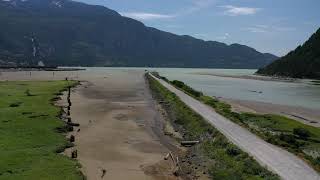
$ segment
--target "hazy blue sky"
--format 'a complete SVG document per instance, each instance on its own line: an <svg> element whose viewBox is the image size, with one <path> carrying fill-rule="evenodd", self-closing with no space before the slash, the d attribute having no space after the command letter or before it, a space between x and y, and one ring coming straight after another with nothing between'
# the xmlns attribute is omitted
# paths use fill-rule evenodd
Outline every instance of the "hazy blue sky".
<svg viewBox="0 0 320 180"><path fill-rule="evenodd" d="M283 55L305 41L306 39L320 27L320 0L77 0L91 4L99 4L115 10L124 16L128 16L141 21L147 25L162 30L182 35L189 35L206 40L212 40L224 42L228 44L233 43L245 44L263 52L269 52L278 55Z"/></svg>

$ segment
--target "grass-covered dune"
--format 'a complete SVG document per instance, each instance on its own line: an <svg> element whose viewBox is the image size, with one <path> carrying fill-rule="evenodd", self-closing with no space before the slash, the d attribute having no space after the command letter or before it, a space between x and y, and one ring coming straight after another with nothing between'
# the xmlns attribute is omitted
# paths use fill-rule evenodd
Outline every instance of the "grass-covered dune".
<svg viewBox="0 0 320 180"><path fill-rule="evenodd" d="M255 180L265 179L270 180L276 180L280 178L260 165L251 157L236 146L229 142L226 137L219 132L219 131L209 124L198 114L192 110L173 93L168 90L148 74L146 76L154 98L160 102L165 102L166 106L166 110L169 115L171 123L176 124L179 128L175 128L176 131L182 131L184 135L184 140L202 140L194 149L200 149L200 156L204 156L204 159L208 162L208 171L211 178L217 180L227 180L231 179L244 180L250 179ZM190 167L188 163L186 168L185 165L183 169ZM194 93L200 96L203 93L198 93ZM194 92L193 90L189 92Z"/></svg>
<svg viewBox="0 0 320 180"><path fill-rule="evenodd" d="M79 170L79 164L75 161L63 155L59 154L66 147L70 145L64 135L57 130L63 128L64 122L58 118L62 109L53 105L53 100L60 92L76 82L66 81L44 81L42 82L0 82L0 179L7 180L34 180L39 179L44 180L48 179L53 180L59 180L64 179L73 180L84 179Z"/></svg>
<svg viewBox="0 0 320 180"><path fill-rule="evenodd" d="M178 80L170 81L156 73L156 75L194 98L213 108L218 113L232 121L246 128L266 141L283 148L295 154L300 157L312 166L316 170L320 173L320 128L314 127L283 116L271 114L240 113L234 112L229 104L223 102L213 97L207 96Z"/></svg>

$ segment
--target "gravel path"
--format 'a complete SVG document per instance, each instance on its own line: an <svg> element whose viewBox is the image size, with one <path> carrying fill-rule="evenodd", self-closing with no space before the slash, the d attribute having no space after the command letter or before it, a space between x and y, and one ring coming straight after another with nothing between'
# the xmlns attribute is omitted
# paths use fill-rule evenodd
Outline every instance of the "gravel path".
<svg viewBox="0 0 320 180"><path fill-rule="evenodd" d="M176 94L180 99L192 109L196 112L202 116L222 133L231 141L240 148L244 151L248 153L252 156L261 164L279 175L282 179L289 180L320 180L319 174L302 160L290 153L278 147L268 143L263 140L245 129L225 118L217 113L211 108L198 101L172 86L164 81L153 76L156 79L164 86L169 90Z"/></svg>

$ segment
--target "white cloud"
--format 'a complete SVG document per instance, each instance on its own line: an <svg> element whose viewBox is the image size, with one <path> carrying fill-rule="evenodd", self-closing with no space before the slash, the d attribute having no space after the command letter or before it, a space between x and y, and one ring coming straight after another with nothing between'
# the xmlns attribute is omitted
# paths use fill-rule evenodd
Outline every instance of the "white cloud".
<svg viewBox="0 0 320 180"><path fill-rule="evenodd" d="M248 31L254 33L259 33L276 32L285 32L294 31L297 29L293 27L274 26L262 25L256 25L251 27L242 28L242 30Z"/></svg>
<svg viewBox="0 0 320 180"><path fill-rule="evenodd" d="M243 28L243 30L246 30L253 33L263 33L267 32L267 29L265 28L254 26L256 27L251 27Z"/></svg>
<svg viewBox="0 0 320 180"><path fill-rule="evenodd" d="M209 7L216 3L216 0L192 0L190 1L191 5L186 7L182 9L177 11L176 13L168 14L151 13L145 12L125 12L119 13L123 16L124 16L139 20L153 20L166 19L170 19L187 15L192 14L201 10Z"/></svg>
<svg viewBox="0 0 320 180"><path fill-rule="evenodd" d="M224 14L226 15L233 16L247 15L251 15L255 14L262 9L258 8L246 7L239 7L230 5L226 5L224 6L220 6L221 8L225 8Z"/></svg>
<svg viewBox="0 0 320 180"><path fill-rule="evenodd" d="M181 9L177 10L177 12L171 15L174 17L179 17L188 15L193 14L202 10L208 8L216 3L217 0L191 0L189 5L184 7Z"/></svg>
<svg viewBox="0 0 320 180"><path fill-rule="evenodd" d="M297 29L293 27L276 27L276 26L272 28L277 31L282 31L286 32L290 31L294 31Z"/></svg>
<svg viewBox="0 0 320 180"><path fill-rule="evenodd" d="M220 40L225 40L229 38L230 36L230 34L228 33L223 34L225 35L219 36L216 38Z"/></svg>
<svg viewBox="0 0 320 180"><path fill-rule="evenodd" d="M153 13L137 12L122 12L124 13L119 13L123 16L129 17L134 19L143 20L147 20L164 19L170 19L175 17L174 15L162 14Z"/></svg>

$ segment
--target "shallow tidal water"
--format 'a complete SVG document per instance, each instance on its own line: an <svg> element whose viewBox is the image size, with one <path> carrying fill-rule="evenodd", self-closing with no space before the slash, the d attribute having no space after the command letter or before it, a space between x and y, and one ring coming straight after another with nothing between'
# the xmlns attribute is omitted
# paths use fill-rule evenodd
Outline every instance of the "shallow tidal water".
<svg viewBox="0 0 320 180"><path fill-rule="evenodd" d="M179 80L184 82L194 88L201 91L206 95L241 100L255 101L282 105L295 106L320 110L320 85L314 85L309 81L305 80L297 82L264 81L260 80L235 78L229 77L221 77L224 76L234 76L253 75L256 70L252 69L204 69L182 68L86 68L91 73L117 73L117 71L125 71L129 69L132 70L141 70L158 71L161 75L166 77L170 80ZM204 74L214 74L220 76L204 75Z"/></svg>

